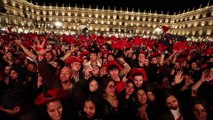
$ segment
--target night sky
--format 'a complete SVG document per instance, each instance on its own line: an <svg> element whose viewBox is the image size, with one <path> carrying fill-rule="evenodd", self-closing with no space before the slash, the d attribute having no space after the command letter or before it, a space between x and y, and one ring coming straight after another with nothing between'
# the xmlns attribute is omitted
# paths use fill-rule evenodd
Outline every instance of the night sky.
<svg viewBox="0 0 213 120"><path fill-rule="evenodd" d="M208 2L210 2L210 5L213 5L213 0L27 0L29 1L33 1L31 2L36 3L36 1L39 5L43 5L44 2L47 6L51 4L52 4L52 6L56 5L57 2L58 6L62 6L62 4L63 2L65 6L69 6L73 7L77 4L78 7L82 7L83 4L85 8L88 8L90 4L92 8L96 8L97 4L99 9L101 9L103 5L105 9L109 9L108 8L110 5L110 9L114 9L116 7L117 10L120 10L122 6L122 10L127 10L132 11L132 8L134 8L134 11L138 11L139 8L142 13L145 10L149 12L151 10L152 12L156 11L160 14L162 10L166 14L169 10L169 14L174 14L174 12L179 13L180 10L181 14L185 9L185 11L199 8L201 4L203 7L207 5Z"/></svg>

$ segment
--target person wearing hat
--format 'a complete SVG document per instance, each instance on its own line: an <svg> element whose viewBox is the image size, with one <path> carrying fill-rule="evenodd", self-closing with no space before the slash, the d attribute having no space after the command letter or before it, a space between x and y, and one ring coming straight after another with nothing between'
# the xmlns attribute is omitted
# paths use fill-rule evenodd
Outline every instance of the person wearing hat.
<svg viewBox="0 0 213 120"><path fill-rule="evenodd" d="M22 41L17 39L16 41L15 39L15 43L23 50L26 55L30 57L33 61L37 63L37 56L38 58L39 59L44 59L44 58L46 59L48 63L53 64L53 61L55 58L56 57L53 52L52 49L46 48L48 49L44 49L45 45L46 39L43 39L42 43L41 44L37 37L35 37L35 41L37 42L36 47L35 49L38 55L38 56L36 55L25 46L22 42ZM70 50L70 51L66 53L63 57L59 58L63 61L65 61L71 54L72 51L73 53L73 49Z"/></svg>
<svg viewBox="0 0 213 120"><path fill-rule="evenodd" d="M69 57L66 61L66 65L69 66L70 69L72 74L71 79L75 82L73 83L80 85L84 90L85 86L85 80L86 82L84 74L81 72L82 63L83 61L79 58L75 56L73 56Z"/></svg>
<svg viewBox="0 0 213 120"><path fill-rule="evenodd" d="M132 70L131 70L129 75L128 78L129 79L134 81L134 83L136 90L140 88L144 85L144 83L148 81L147 75L145 70L142 68L132 68Z"/></svg>
<svg viewBox="0 0 213 120"><path fill-rule="evenodd" d="M72 120L72 119L74 120L74 116L71 116L72 113L69 113L69 116L65 114L69 112L67 111L65 111L62 101L62 99L67 97L68 95L69 97L69 91L65 90L57 89L50 89L46 91L45 91L36 97L35 104L39 106L40 110L40 119L43 120L65 120L67 119Z"/></svg>
<svg viewBox="0 0 213 120"><path fill-rule="evenodd" d="M116 60L108 60L108 67L111 63L113 65L114 63L117 67L118 65L119 71L120 69L119 76L122 77L124 76L129 73L127 72L130 72L131 68L127 62L126 62L124 57L122 56L119 57L118 56Z"/></svg>
<svg viewBox="0 0 213 120"><path fill-rule="evenodd" d="M42 78L43 79L44 89L57 88L59 88L65 90L69 90L70 92L70 97L66 104L68 104L64 107L67 107L72 106L73 111L77 112L81 107L83 103L83 101L85 97L83 90L82 84L79 83L81 82L76 82L74 77L73 74L78 74L79 76L79 71L81 67L81 60L78 58L74 56L71 56L66 62L67 65L71 65L69 67L65 66L61 69L59 76L60 77L56 77L54 76L55 72L48 66L52 66L45 61L43 61L43 60L38 63L38 71ZM83 77L82 75L81 77Z"/></svg>
<svg viewBox="0 0 213 120"><path fill-rule="evenodd" d="M121 72L123 69L121 65L115 61L109 61L107 66L108 70L109 77L116 82L116 89L117 87L116 91L119 93L125 88L126 84L125 82L127 81L126 75L125 75L121 77L120 76Z"/></svg>

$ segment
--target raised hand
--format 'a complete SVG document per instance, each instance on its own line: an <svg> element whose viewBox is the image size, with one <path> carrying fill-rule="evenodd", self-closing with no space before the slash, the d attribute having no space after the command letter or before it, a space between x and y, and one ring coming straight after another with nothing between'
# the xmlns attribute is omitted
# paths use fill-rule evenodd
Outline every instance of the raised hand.
<svg viewBox="0 0 213 120"><path fill-rule="evenodd" d="M197 96L197 94L198 90L192 90L191 93L192 98L193 97Z"/></svg>
<svg viewBox="0 0 213 120"><path fill-rule="evenodd" d="M178 71L177 74L176 74L173 82L176 84L178 84L182 82L183 78L182 73L183 75L183 71Z"/></svg>
<svg viewBox="0 0 213 120"><path fill-rule="evenodd" d="M35 45L36 49L36 53L39 55L44 55L45 54L47 50L45 49L44 48L44 44L45 46L46 39L42 39L42 43L39 43L41 42L37 39L35 39L36 43L36 47Z"/></svg>
<svg viewBox="0 0 213 120"><path fill-rule="evenodd" d="M206 70L202 72L202 75L200 80L204 82L207 81L208 81L208 82L213 80L213 69L208 69L210 70Z"/></svg>
<svg viewBox="0 0 213 120"><path fill-rule="evenodd" d="M120 64L124 64L125 62L124 58L122 57L118 57L120 58L116 58L119 60Z"/></svg>
<svg viewBox="0 0 213 120"><path fill-rule="evenodd" d="M126 82L128 79L127 78L127 74L125 74L122 78L122 82Z"/></svg>
<svg viewBox="0 0 213 120"><path fill-rule="evenodd" d="M194 80L190 77L191 78L187 78L185 81L185 85L187 86L191 86L190 85L194 84Z"/></svg>
<svg viewBox="0 0 213 120"><path fill-rule="evenodd" d="M84 71L84 75L86 79L87 79L92 76L91 71L92 71L92 67L90 66L85 66Z"/></svg>
<svg viewBox="0 0 213 120"><path fill-rule="evenodd" d="M140 118L144 120L148 120L148 116L146 110L148 106L148 104L146 104L142 106L139 108L139 114Z"/></svg>
<svg viewBox="0 0 213 120"><path fill-rule="evenodd" d="M9 48L10 48L7 44L4 48L6 53L8 50L9 52Z"/></svg>

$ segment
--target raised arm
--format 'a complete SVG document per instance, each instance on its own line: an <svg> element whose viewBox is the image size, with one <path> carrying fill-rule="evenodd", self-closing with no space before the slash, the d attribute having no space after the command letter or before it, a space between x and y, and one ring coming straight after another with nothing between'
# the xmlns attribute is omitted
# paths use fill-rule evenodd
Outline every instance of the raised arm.
<svg viewBox="0 0 213 120"><path fill-rule="evenodd" d="M21 40L15 40L15 43L20 46L20 47L24 52L24 53L32 59L33 58L36 56L33 52L28 49L23 45Z"/></svg>
<svg viewBox="0 0 213 120"><path fill-rule="evenodd" d="M131 68L127 62L125 61L123 57L119 57L121 58L118 58L121 63L122 64L123 64L124 69L120 72L119 76L122 76L128 73L131 69Z"/></svg>
<svg viewBox="0 0 213 120"><path fill-rule="evenodd" d="M164 64L171 60L176 53L176 51L174 51L164 62Z"/></svg>
<svg viewBox="0 0 213 120"><path fill-rule="evenodd" d="M207 81L208 82L213 80L213 78L212 74L210 70L206 70L202 72L202 74L201 79L194 84L194 85L190 88L194 91L198 90L201 85L205 82Z"/></svg>
<svg viewBox="0 0 213 120"><path fill-rule="evenodd" d="M69 51L62 57L60 58L62 61L66 61L72 54L75 50L75 48L73 44L72 44Z"/></svg>
<svg viewBox="0 0 213 120"><path fill-rule="evenodd" d="M53 66L46 61L46 59L44 59L44 56L47 50L45 48L44 50L44 45L45 41L44 38L41 44L38 40L36 46L36 52L38 55L38 72L42 78L45 86L46 88L50 88L53 85L54 81L54 71Z"/></svg>

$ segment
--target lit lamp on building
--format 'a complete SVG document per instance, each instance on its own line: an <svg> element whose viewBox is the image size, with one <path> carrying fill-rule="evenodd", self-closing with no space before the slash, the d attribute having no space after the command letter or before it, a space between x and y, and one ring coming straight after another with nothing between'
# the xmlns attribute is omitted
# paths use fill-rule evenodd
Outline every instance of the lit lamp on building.
<svg viewBox="0 0 213 120"><path fill-rule="evenodd" d="M155 30L154 28L154 33L157 34L161 34L162 32L162 28L161 30L158 26Z"/></svg>
<svg viewBox="0 0 213 120"><path fill-rule="evenodd" d="M161 28L157 27L158 28L154 29L153 34L157 36L154 36L159 38L162 32L163 32Z"/></svg>
<svg viewBox="0 0 213 120"><path fill-rule="evenodd" d="M57 22L56 20L55 25L57 29L61 27L62 26L62 22L58 21Z"/></svg>

